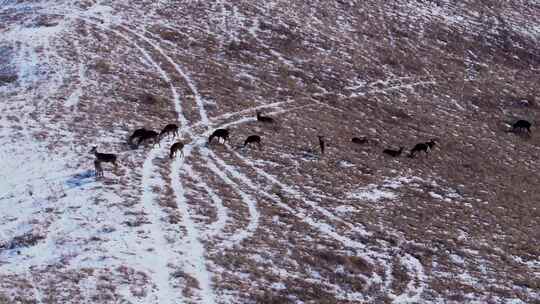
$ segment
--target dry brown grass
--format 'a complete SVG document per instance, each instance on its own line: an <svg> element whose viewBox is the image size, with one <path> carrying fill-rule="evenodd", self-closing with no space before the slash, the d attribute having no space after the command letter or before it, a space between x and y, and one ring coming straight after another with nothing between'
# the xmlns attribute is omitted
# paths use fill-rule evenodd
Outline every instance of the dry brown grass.
<svg viewBox="0 0 540 304"><path fill-rule="evenodd" d="M276 200L331 227L337 232L381 252L389 248L418 258L427 276L423 301L432 301L439 295L450 303L466 302L465 294L507 298L516 297L535 304L526 291L540 288L540 283L529 267L515 261L514 256L532 262L540 255L538 224L538 167L536 126L530 139L505 132L504 123L522 117L538 122L538 74L531 68L539 66L538 48L535 41L497 20L516 9L497 1L466 1L467 10L480 12L479 24L469 27L449 24L440 19L401 14L399 5L370 1L353 3L293 1L277 4L260 24L257 41L240 27L238 33L224 33L214 24L207 24L207 3L178 4L186 7L160 7L157 13L176 27L149 26L169 56L191 75L210 117L268 103L292 100L288 108L303 107L274 116L279 126L270 128L253 122L231 127L233 147L251 133L262 134L266 148L239 152L251 161L265 160L257 166L304 194L298 198L259 175L227 148L217 144L209 146L217 155L275 197L275 201L264 197L235 177L233 188L210 171L202 159L193 155L185 160L222 199L230 219L221 237L227 239L249 224L249 211L235 187L254 197L261 215L259 226L252 236L230 250L220 248L220 239L204 240L209 259L223 271L215 274L215 293L231 291L255 303L290 303L294 298L309 303L344 303L327 286L314 280L307 268L320 274L324 281L341 287L346 292L362 292L381 303L392 302L376 283L368 289L360 275L384 274L384 270L303 222L300 217L277 206ZM154 68L140 61L139 51L123 39L89 26L82 26L78 30L85 51L95 55L88 77L96 83L78 106L79 118L64 124L78 134L75 144L84 146L110 136L120 139L107 147L124 152L124 138L133 129L143 126L154 129L177 120L169 85ZM217 210L202 187L183 174L187 205L179 207L169 186L153 188L167 216L163 223L182 225L178 208L188 208L201 228L217 220ZM41 274L72 281L70 292L77 293L76 285L87 276L97 279L100 293L92 296L94 302L113 302L118 292L114 277L139 287L152 284L146 274L127 268L119 268L110 278L96 270L82 271L81 277L44 269ZM195 93L160 53L133 37L167 73L181 97L183 116L196 123L200 116L194 98ZM399 199L373 202L346 198L348 192L400 176L419 176L423 181L392 190ZM381 154L382 148L403 146L407 148L436 136L441 145L425 157L389 159ZM130 189L138 185L143 158L125 159L126 171L103 183L105 188L118 182ZM414 277L396 258L388 257L394 281L389 289L400 294ZM173 281L184 288L184 296L192 296L199 287L196 279L180 269L173 273ZM145 214L126 212L125 225L138 229L148 223ZM233 5L242 12L262 14L264 9L229 2L222 13L227 16ZM296 22L289 12L310 12L325 22ZM62 282L50 280L48 302L65 301L55 290ZM447 189L454 189L461 196L450 202L437 199L428 192L444 195ZM31 247L42 239L32 234L9 243ZM479 278L479 287L461 282L457 276L465 271ZM156 165L166 184L170 184L168 158ZM304 202L308 199L343 220L332 220ZM328 149L324 157L318 153L316 135L327 137ZM373 232L369 237L355 233L343 221ZM62 124L63 113L51 106L48 110L56 123ZM362 146L350 143L352 136L366 136L371 142ZM344 31L335 24L340 14L352 25ZM335 210L342 205L354 207L355 212L340 214ZM12 75L0 76L0 85L18 80ZM38 141L47 140L50 132L41 131L34 133ZM274 290L270 284L283 281L288 290ZM466 9L443 2L457 13L467 14ZM352 89L355 78L366 83L362 89ZM450 259L452 253L465 259L461 266ZM277 275L275 269L283 269L299 276ZM139 202L137 196L121 207L127 209ZM27 290L33 286L21 279L18 286ZM214 122L213 128L242 116ZM0 293L0 303L15 300ZM20 296L17 301L31 303L31 297ZM132 292L142 298L145 292L135 288ZM431 81L435 84L417 85L419 81ZM332 199L318 198L312 190ZM345 168L339 164L344 161L354 166ZM485 265L486 273L480 272L478 264ZM288 60L282 61L272 50Z"/></svg>

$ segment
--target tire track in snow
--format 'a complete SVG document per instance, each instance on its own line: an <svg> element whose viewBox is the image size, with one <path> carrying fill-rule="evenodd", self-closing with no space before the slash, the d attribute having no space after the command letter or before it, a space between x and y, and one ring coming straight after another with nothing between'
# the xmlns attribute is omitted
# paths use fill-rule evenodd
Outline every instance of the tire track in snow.
<svg viewBox="0 0 540 304"><path fill-rule="evenodd" d="M199 154L213 170L214 173L230 186L237 191L241 198L248 208L250 218L248 226L244 229L240 231L236 231L235 235L231 237L230 242L227 246L231 246L240 242L244 239L252 235L257 228L259 224L260 213L257 210L256 205L256 201L244 192L240 190L239 186L226 176L223 171L221 171L212 158L208 157L208 154L203 152ZM148 42L151 45L164 57L185 80L195 97L200 115L201 119L200 123L207 129L205 133L209 133L210 123L203 103L194 81L175 63L173 59L169 57L161 47L143 36L141 38ZM186 128L184 130L190 137L194 139L195 135L191 130ZM191 150L190 148L188 153L185 153L185 157L189 156ZM218 159L220 158L214 155L214 158Z"/></svg>
<svg viewBox="0 0 540 304"><path fill-rule="evenodd" d="M201 122L204 126L209 127L210 125L207 115L201 100L199 98L198 105L201 117ZM189 77L180 70L179 73L185 78L188 83L190 83L190 87L194 93L195 96L198 96L195 91L196 89L193 83ZM334 235L337 239L341 239L342 242L349 242L357 243L355 247L361 247L366 246L362 244L349 239L348 241L346 237L340 238L338 233L338 235ZM225 125L233 125L255 120L254 118L243 118L231 123ZM225 167L228 172L232 175L236 177L241 173L238 170ZM244 176L245 179L240 178L243 182L255 191L257 191L256 187L251 182L251 187L247 182L248 178ZM324 225L328 226L328 225L324 224L323 226L319 226L320 230L326 231L326 233L334 234L336 232L332 232L326 227ZM215 160L223 166L227 166L222 159L221 159L214 154ZM168 58L174 65L177 70L180 68L171 60L173 59ZM186 132L193 137L193 133L189 130ZM277 112L287 112L291 110L290 108L289 110L279 111ZM326 212L325 216L331 215L331 216L336 217ZM305 105L297 108L302 108L310 105ZM267 193L266 192L265 195L272 196ZM390 285L388 281L385 285ZM229 184L232 182L229 178ZM165 56L164 52L160 52ZM230 117L234 115L232 115L225 117ZM308 218L307 220L309 223L310 221ZM290 208L284 208L289 210ZM246 109L242 111L247 111ZM316 203L312 203L316 205ZM357 244L361 244L360 246ZM321 209L318 210L321 211ZM226 115L228 114L223 114ZM214 152L209 152L212 153ZM209 160L211 159L206 159Z"/></svg>
<svg viewBox="0 0 540 304"><path fill-rule="evenodd" d="M205 249L200 240L200 234L194 222L192 221L185 195L184 187L180 179L180 172L185 158L177 159L173 160L170 173L171 184L177 202L183 203L179 206L179 210L182 215L184 226L187 232L186 235L187 241L184 245L189 249L186 252L186 260L183 267L187 269L189 274L194 274L199 284L201 303L208 304L215 303L216 301L211 285L211 277L209 272L206 267L205 253ZM184 152L187 155L191 154L192 146L187 146Z"/></svg>
<svg viewBox="0 0 540 304"><path fill-rule="evenodd" d="M329 225L312 218L303 210L296 210L284 203L273 195L261 189L248 177L235 167L216 157L215 159L218 164L222 167L232 176L236 179L241 181L245 185L250 188L256 193L258 193L288 212L298 218L303 222L325 234L337 240L346 246L357 249L365 249L366 245L336 233L333 228ZM361 256L368 262L373 264L375 261L372 257L365 255ZM214 158L216 154L209 150L208 151L210 157ZM375 274L375 280L380 280L377 274ZM368 278L364 278L368 281Z"/></svg>
<svg viewBox="0 0 540 304"><path fill-rule="evenodd" d="M385 290L399 302L404 299L419 298L423 290L425 278L423 267L417 259L409 255L406 256L408 263L406 268L411 271L415 272L419 287L415 287L414 278L407 284L407 288L401 295L395 296L389 290L393 280L391 265L388 265L386 260L390 260L390 253L383 254L376 252L369 252L367 247L363 243L356 242L354 248L365 250L367 255L373 256L376 260L371 260L372 265L376 261L384 266L386 279L384 285ZM316 202L305 199L303 194L296 190L282 183L274 176L255 166L255 164L239 154L238 152L234 151L229 147L229 149L234 155L245 163L255 171L258 175L263 177L272 183L279 185L282 189L290 195L300 198L305 203L312 208L322 214L327 218L341 223L353 230L354 226L350 223L339 218L324 208L320 207ZM330 230L331 226L322 223L323 227L322 231L330 234L344 244L350 243L352 240L344 236L337 238L338 233ZM223 126L229 126L257 120L253 116L228 123ZM282 110L268 113L273 115L288 112L288 110ZM236 175L241 180L245 183L249 178ZM220 165L226 168L228 165L221 160ZM371 281L376 282L380 281L378 275ZM272 198L272 195L263 191L265 196ZM257 186L252 183L249 186L253 189ZM404 257L399 258L403 261ZM369 283L371 280L365 280ZM257 191L261 191L259 188Z"/></svg>
<svg viewBox="0 0 540 304"><path fill-rule="evenodd" d="M194 171L192 167L184 162L182 167L186 174L190 176L195 182L198 185L208 194L211 200L214 204L217 212L217 220L208 226L206 230L202 232L206 239L216 236L222 232L226 225L229 219L227 208L224 206L223 201L207 184L203 182L202 178Z"/></svg>
<svg viewBox="0 0 540 304"><path fill-rule="evenodd" d="M180 171L182 162L175 159L172 164L170 173L171 181L171 185L182 216L183 224L186 230L186 236L188 240L187 245L189 249L184 253L187 257L184 265L192 276L198 281L199 285L201 301L204 303L215 303L215 297L211 285L211 277L209 272L206 267L205 256L205 250L199 238L199 232L192 220L188 210L188 205L185 196L184 186L180 180ZM179 95L171 79L165 71L146 53L147 60L152 63L169 85L171 89L179 121L185 126L188 122L182 114L182 109ZM150 41L146 38L131 30L122 27L122 28L145 41L169 61L171 61L161 48ZM186 146L184 151L185 159L191 154L191 146ZM143 49L141 52L147 53ZM200 119L204 119L203 115Z"/></svg>
<svg viewBox="0 0 540 304"><path fill-rule="evenodd" d="M235 231L235 234L222 244L227 248L231 248L245 239L253 235L258 226L260 215L257 209L257 201L250 195L241 190L239 186L232 180L221 170L218 167L211 157L208 157L209 154L213 154L213 159L218 159L212 151L204 147L205 151L201 151L201 155L205 155L206 159L210 160L207 164L209 169L231 187L233 188L236 193L240 196L243 202L247 204L249 215L249 223L246 229L239 231Z"/></svg>
<svg viewBox="0 0 540 304"><path fill-rule="evenodd" d="M211 279L204 260L204 248L198 238L198 231L189 217L189 213L186 211L182 213L184 225L186 229L191 251L184 253L192 260L193 264L185 260L184 265L190 265L189 269L194 278L198 281L201 292L201 300L205 303L214 303L215 301L213 292L211 288ZM79 16L79 19L90 23L105 30L113 33L135 47L158 72L161 76L170 86L173 96L175 108L179 120L184 126L188 123L187 119L182 115L182 107L180 101L179 95L169 76L144 48L139 45L127 36L116 30L106 28L86 18ZM160 218L166 216L157 216L157 213L164 213L156 210L161 210L159 206L155 206L155 199L151 196L152 190L147 186L149 185L148 172L152 172L153 161L157 156L153 148L152 151L145 160L143 167L143 177L142 181L143 187L143 204L149 213L153 229L152 235L155 239L160 237L154 232L161 228L159 224ZM170 277L167 263L158 257L156 264L149 264L159 266L159 270L156 274L154 271L152 277L158 288L159 303L167 303L174 298L169 281ZM181 163L173 162L171 172L172 187L176 198L181 207L186 206L183 186L178 177L179 172L177 170ZM161 236L165 242L160 244L168 249L167 256L173 256L165 239L162 231ZM128 29L128 32L140 38L140 35ZM149 44L157 50L154 44ZM188 150L186 157L190 154Z"/></svg>
<svg viewBox="0 0 540 304"><path fill-rule="evenodd" d="M151 187L153 185L160 186L164 184L163 180L160 176L158 183L152 183L155 168L153 162L157 158L158 154L156 149L152 148L150 152L143 163L141 183L143 190L141 199L143 207L150 220L150 224L146 224L150 230L150 234L159 249L152 253L148 253L144 251L138 253L144 252L143 256L146 255L151 267L150 271L153 283L155 284L158 290L155 292L158 303L174 303L176 298L175 294L181 295L180 291L173 292L173 289L170 283L170 273L168 263L173 261L176 254L169 244L165 237L165 233L161 224L163 218L167 216L162 210L158 204L156 207L156 198ZM146 59L150 64L156 68L161 75L166 81L170 81L167 75L152 58L145 49L128 37L121 33L115 30L106 28L83 18L81 19L105 30L113 33L135 47ZM181 105L175 103L177 110ZM157 252L161 253L158 256Z"/></svg>
<svg viewBox="0 0 540 304"><path fill-rule="evenodd" d="M80 196L75 200L71 197L75 191L64 186L68 179L73 177L74 172L68 168L69 174L62 174L51 179L43 176L39 179L36 175L42 166L50 166L46 172L48 177L53 172L64 172L65 168L51 166L48 160L38 159L39 166L33 165L34 180L40 179L46 184L47 193L50 193L51 197L43 198L43 200L55 202L53 208L58 211L51 214L58 215L46 228L45 239L28 249L39 254L34 256L30 252L29 257L17 263L17 268L23 270L20 274L26 273L31 269L61 261L68 269L72 268L74 263L83 255L80 247L71 251L69 247L78 245L80 235L74 236L71 232L80 232L79 217L88 215L87 211L81 214L72 210L81 207L78 203L85 199ZM27 113L37 113L38 121L31 123L23 123L23 134L25 139L31 132L26 126L47 125L48 115L36 110L40 107L27 100L38 100L45 101L56 95L60 88L73 73L68 67L64 58L58 55L55 40L59 35L68 31L67 22L62 22L56 26L59 30L27 29L21 31L14 29L18 33L11 35L6 34L6 38L18 37L15 41L21 41L19 48L24 54L20 60L16 60L21 67L18 73L25 73L20 79L22 88L29 86L32 98L26 98L25 108L39 107ZM51 77L47 77L45 86L32 74L43 69L39 66L45 66L53 72ZM25 147L31 151L31 155L39 158L42 153L38 146ZM95 211L96 218L103 216L110 222L108 215L98 208L89 212ZM87 232L91 231L97 221L83 228ZM31 187L31 191L37 193L43 193L43 189ZM58 240L65 240L72 244L60 246ZM47 222L49 217L40 216L40 221ZM40 292L40 286L33 286L37 294ZM57 191L64 192L62 197L58 197ZM29 144L37 141L33 138L28 140ZM21 120L25 121L27 116L22 114ZM17 195L27 194L28 189ZM34 16L43 12L36 11ZM19 94L28 94L19 90ZM80 83L78 89L82 91ZM37 300L41 302L41 295ZM36 54L37 49L42 50ZM33 180L30 184L35 185ZM20 181L22 185L27 184ZM28 265L27 269L22 268ZM32 280L33 285L36 281ZM20 140L23 136L19 136Z"/></svg>
<svg viewBox="0 0 540 304"><path fill-rule="evenodd" d="M235 112L231 112L223 114L209 118L210 123L213 124L217 121L230 118L235 116L252 112L263 109L277 107L283 105L289 104L295 102L289 101L283 101L281 102L277 102L264 105L262 105L251 107ZM197 122L189 127L191 129L201 126L201 122Z"/></svg>
<svg viewBox="0 0 540 304"><path fill-rule="evenodd" d="M155 175L153 161L157 156L157 149L152 149L143 164L143 175L141 181L143 189L142 199L143 209L148 215L150 223L145 225L145 228L149 229L150 235L154 241L157 247L154 253L142 251L146 257L145 259L151 267L150 271L153 273L152 280L156 285L158 289L156 293L157 303L174 303L174 295L173 290L169 281L170 277L168 263L173 260L174 253L164 236L164 232L160 224L162 218L166 217L166 214L162 211L160 207L155 204L156 198L151 186L159 186L163 182L160 177L158 182L153 182L156 178L152 176ZM161 253L158 256L157 252Z"/></svg>
<svg viewBox="0 0 540 304"><path fill-rule="evenodd" d="M223 181L237 189L239 189L237 184L216 171L219 170L212 161L212 159L223 167L233 176L242 181L256 193L261 190L250 181L251 186L246 183L247 176L238 175L239 171L235 169L231 169L223 160L210 150L206 149L212 157L205 157L208 162L213 168L214 173L221 177ZM318 227L321 231L334 237L345 245L355 244L352 247L359 249L365 249L365 245L359 242L354 241L334 231L330 225L317 223L317 221L307 218L307 222ZM251 235L258 225L254 223L255 218L258 223L258 213L248 198L241 195L243 200L247 203L250 211L250 222L246 232L237 233L241 237L235 237L230 240L232 244L236 244ZM383 264L387 280L384 281L385 289L388 290L392 282L391 267L380 260L380 254L373 252L378 262ZM306 203L312 208L320 212L328 218L335 220L338 218L314 202L302 199ZM304 105L289 109L274 112L269 114L279 114L303 108L321 104L317 103ZM240 119L232 123L226 124L222 127L238 124L249 121L255 121L255 117ZM376 273L372 279L365 278L367 283L382 281ZM289 194L302 197L301 193L295 192L291 187ZM371 258L364 255L364 258L374 264ZM203 106L199 106L200 112L205 112ZM189 77L183 72L180 74L184 77ZM194 95L198 97L198 92L193 91ZM174 64L175 69L179 69L178 65ZM200 155L204 157L205 153L203 151ZM188 132L193 138L193 133L189 131ZM190 86L192 90L196 89L194 86ZM201 114L201 118L208 116ZM193 85L193 80L189 82ZM162 55L166 55L162 51ZM173 61L169 57L169 61ZM271 196L267 192L266 195Z"/></svg>

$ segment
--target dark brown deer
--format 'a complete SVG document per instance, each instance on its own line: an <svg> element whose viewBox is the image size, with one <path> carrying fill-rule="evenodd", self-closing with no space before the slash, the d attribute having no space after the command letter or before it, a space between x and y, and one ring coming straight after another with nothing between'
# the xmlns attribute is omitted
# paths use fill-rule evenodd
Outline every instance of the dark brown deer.
<svg viewBox="0 0 540 304"><path fill-rule="evenodd" d="M418 152L424 151L426 155L429 153L436 144L434 139L433 139L428 142L420 143L416 144L410 152L409 157L414 157L414 155L417 151Z"/></svg>
<svg viewBox="0 0 540 304"><path fill-rule="evenodd" d="M257 111L256 113L257 121L264 123L267 123L271 124L276 122L275 121L273 118L265 116L262 116L261 112Z"/></svg>
<svg viewBox="0 0 540 304"><path fill-rule="evenodd" d="M117 156L116 154L104 153L99 153L96 146L95 146L88 152L94 154L96 158L99 162L107 162L112 163L116 168L117 164L116 162L117 160Z"/></svg>
<svg viewBox="0 0 540 304"><path fill-rule="evenodd" d="M512 132L519 132L525 130L530 134L531 133L530 126L531 128L531 124L529 121L525 120L519 120L513 124L512 127Z"/></svg>
<svg viewBox="0 0 540 304"><path fill-rule="evenodd" d="M228 129L217 129L209 136L208 143L209 144L212 142L213 138L217 137L219 139L217 140L222 139L223 141L224 142L229 140L229 134L230 134Z"/></svg>
<svg viewBox="0 0 540 304"><path fill-rule="evenodd" d="M134 131L132 135L129 137L128 142L131 146L133 144L133 140L136 138L138 138L145 134L148 131L144 128L142 128Z"/></svg>
<svg viewBox="0 0 540 304"><path fill-rule="evenodd" d="M184 157L183 149L184 145L184 143L179 141L179 142L174 143L170 148L170 157L171 159L175 157L177 152L180 151L181 157Z"/></svg>
<svg viewBox="0 0 540 304"><path fill-rule="evenodd" d="M245 147L249 144L255 143L257 144L259 149L261 149L261 137L258 135L252 135L248 136L244 143L244 147Z"/></svg>
<svg viewBox="0 0 540 304"><path fill-rule="evenodd" d="M404 148L405 147L400 147L400 149L398 150L389 149L385 149L384 148L383 153L393 157L399 157L401 154Z"/></svg>
<svg viewBox="0 0 540 304"><path fill-rule="evenodd" d="M325 148L325 142L323 136L318 135L318 139L321 152L321 154L324 154Z"/></svg>
<svg viewBox="0 0 540 304"><path fill-rule="evenodd" d="M95 170L95 174L96 178L103 177L103 170L101 164L101 162L97 159L95 159L94 162Z"/></svg>
<svg viewBox="0 0 540 304"><path fill-rule="evenodd" d="M178 131L179 127L175 124L167 124L160 133L159 136L160 139L169 134L172 134L174 139L175 138L178 136Z"/></svg>
<svg viewBox="0 0 540 304"><path fill-rule="evenodd" d="M137 147L142 143L148 140L152 140L155 147L156 143L159 147L159 133L155 132L157 131L150 130L146 130L139 138L138 136Z"/></svg>
<svg viewBox="0 0 540 304"><path fill-rule="evenodd" d="M357 144L362 145L368 143L368 139L364 137L361 138L357 137L353 137L351 140L351 142Z"/></svg>

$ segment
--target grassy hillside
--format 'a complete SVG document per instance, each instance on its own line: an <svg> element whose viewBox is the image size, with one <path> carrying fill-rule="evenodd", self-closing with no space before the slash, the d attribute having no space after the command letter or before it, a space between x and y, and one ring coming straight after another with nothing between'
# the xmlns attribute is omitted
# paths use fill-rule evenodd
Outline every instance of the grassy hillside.
<svg viewBox="0 0 540 304"><path fill-rule="evenodd" d="M540 1L532 1L354 1L28 1L0 0L0 299L0 303L540 303L539 156L540 74ZM135 149L126 142L133 130L144 127L158 131L170 122L180 125L180 138L164 138L158 147L147 144ZM118 154L119 168L104 164L104 178L94 176L92 148ZM227 144L206 141L216 128L228 128L232 136ZM414 144L436 139L431 153L407 157ZM531 134L511 131L511 125L520 118L532 122ZM177 139L185 142L184 157L169 158L169 148ZM261 135L263 148L241 148L247 135ZM382 153L383 149L403 147L405 152L396 159ZM275 124L264 124L255 119L256 110L275 119ZM325 138L325 154L320 153L317 135ZM363 144L351 143L352 137L366 138Z"/></svg>

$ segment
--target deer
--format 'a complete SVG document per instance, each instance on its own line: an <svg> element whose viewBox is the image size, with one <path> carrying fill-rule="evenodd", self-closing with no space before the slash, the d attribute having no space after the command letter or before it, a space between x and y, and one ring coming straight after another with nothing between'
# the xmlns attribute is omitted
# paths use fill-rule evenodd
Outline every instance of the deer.
<svg viewBox="0 0 540 304"><path fill-rule="evenodd" d="M139 138L147 132L148 131L144 128L142 128L134 131L132 135L129 137L128 142L130 144L132 144L134 139L137 138Z"/></svg>
<svg viewBox="0 0 540 304"><path fill-rule="evenodd" d="M261 137L258 135L252 135L248 136L244 143L244 147L246 147L248 144L255 143L257 144L259 149L261 149Z"/></svg>
<svg viewBox="0 0 540 304"><path fill-rule="evenodd" d="M156 143L159 147L159 133L155 132L157 131L150 130L146 130L139 138L138 136L137 147L143 142L147 140L151 139L153 140L153 144L155 147Z"/></svg>
<svg viewBox="0 0 540 304"><path fill-rule="evenodd" d="M405 147L400 147L400 149L398 150L389 149L385 149L384 148L383 153L393 157L399 157L401 154L404 148Z"/></svg>
<svg viewBox="0 0 540 304"><path fill-rule="evenodd" d="M362 145L368 143L368 139L364 137L360 138L358 137L353 137L351 140L352 143Z"/></svg>
<svg viewBox="0 0 540 304"><path fill-rule="evenodd" d="M165 126L160 133L159 136L160 139L164 136L168 134L172 134L174 138L178 136L178 131L179 127L175 124L169 124Z"/></svg>
<svg viewBox="0 0 540 304"><path fill-rule="evenodd" d="M318 139L321 152L321 154L324 154L325 148L325 142L323 136L319 135L318 134Z"/></svg>
<svg viewBox="0 0 540 304"><path fill-rule="evenodd" d="M516 132L520 131L525 130L530 134L531 133L530 126L531 128L531 124L529 121L525 120L519 120L513 124L512 125L512 132Z"/></svg>
<svg viewBox="0 0 540 304"><path fill-rule="evenodd" d="M170 147L170 158L173 159L178 151L180 151L181 157L184 157L183 149L184 145L184 143L179 141L175 143Z"/></svg>
<svg viewBox="0 0 540 304"><path fill-rule="evenodd" d="M229 140L229 135L230 133L228 129L217 129L209 136L208 143L209 144L211 143L214 137L217 137L219 141L219 139L223 139L223 143L224 142Z"/></svg>
<svg viewBox="0 0 540 304"><path fill-rule="evenodd" d="M104 153L99 153L96 146L95 146L88 152L95 155L97 161L102 162L107 162L112 163L116 168L117 164L116 162L117 160L117 156L116 154Z"/></svg>
<svg viewBox="0 0 540 304"><path fill-rule="evenodd" d="M424 151L427 156L428 153L435 145L436 144L434 139L432 139L428 142L420 143L416 144L410 152L409 157L414 157L414 153L422 151Z"/></svg>
<svg viewBox="0 0 540 304"><path fill-rule="evenodd" d="M275 122L275 120L273 118L265 116L262 116L261 112L259 111L257 111L256 114L257 121L264 123L268 123L271 124Z"/></svg>
<svg viewBox="0 0 540 304"><path fill-rule="evenodd" d="M94 162L95 170L95 174L96 178L103 177L103 170L101 164L101 162L97 159L95 159Z"/></svg>

